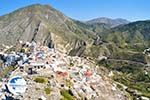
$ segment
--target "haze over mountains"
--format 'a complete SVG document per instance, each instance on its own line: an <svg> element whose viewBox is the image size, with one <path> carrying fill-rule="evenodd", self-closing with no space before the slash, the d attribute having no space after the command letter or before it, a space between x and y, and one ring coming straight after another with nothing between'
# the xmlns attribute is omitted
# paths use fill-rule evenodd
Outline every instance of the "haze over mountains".
<svg viewBox="0 0 150 100"><path fill-rule="evenodd" d="M74 55L83 57L87 57L93 60L97 63L106 67L110 71L114 71L119 77L115 77L116 81L120 81L119 82L129 86L129 87L134 89L138 89L138 91L142 92L144 96L150 97L148 87L150 79L146 76L143 75L146 69L149 74L150 69L144 67L150 63L147 59L148 56L142 53L144 50L150 47L150 21L148 20L144 21L130 22L124 19L119 19L99 18L91 20L84 22L78 21L66 16L62 13L48 5L35 4L30 6L24 7L15 11L11 13L0 17L0 48L4 48L3 44L10 46L14 46L15 48L19 48L18 43L19 41L28 42L36 41L51 48L51 47L56 49L62 52L70 55ZM102 57L107 57L109 59L101 63ZM139 80L139 75L140 77L142 73L142 79ZM137 88L139 84L143 88ZM148 82L145 84L140 84L143 82Z"/></svg>

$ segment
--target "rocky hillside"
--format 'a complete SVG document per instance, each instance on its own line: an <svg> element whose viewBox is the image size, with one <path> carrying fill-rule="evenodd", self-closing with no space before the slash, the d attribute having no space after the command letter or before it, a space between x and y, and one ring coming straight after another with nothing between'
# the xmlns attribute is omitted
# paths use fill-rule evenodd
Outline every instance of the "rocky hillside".
<svg viewBox="0 0 150 100"><path fill-rule="evenodd" d="M47 45L50 47L53 46L58 49L64 52L69 51L70 51L74 48L78 48L81 46L86 45L86 42L90 41L87 34L94 34L91 31L78 27L76 23L68 17L67 17L63 14L55 9L48 5L42 5L36 4L38 5L33 5L26 7L22 8L11 13L0 17L0 44L10 45L14 45L20 40L24 42L30 42L34 40L34 41L39 42L42 44Z"/></svg>
<svg viewBox="0 0 150 100"><path fill-rule="evenodd" d="M130 48L134 49L137 51L140 50L142 51L150 46L150 21L139 21L137 22L131 23L126 25L120 26L117 27L103 33L104 39L105 37L106 41L110 41L109 42L111 41L119 45L120 47L125 48L126 46ZM137 48L138 48L140 49L135 49Z"/></svg>
<svg viewBox="0 0 150 100"><path fill-rule="evenodd" d="M142 52L146 49L150 47L150 35L149 30L150 32L150 21L140 21L132 23L125 25L119 26L110 30L108 30L100 34L107 43L105 46L106 46L108 51L109 51L109 55L105 55L109 58L107 60L101 61L100 60L100 65L102 65L102 64L111 71L112 71L116 74L113 76L114 80L127 86L128 88L125 90L128 92L133 96L133 99L137 99L139 97L144 96L150 98L149 91L150 93L149 87L150 79L150 75L149 57L145 54ZM94 51L100 50L100 47L95 47L98 49Z"/></svg>

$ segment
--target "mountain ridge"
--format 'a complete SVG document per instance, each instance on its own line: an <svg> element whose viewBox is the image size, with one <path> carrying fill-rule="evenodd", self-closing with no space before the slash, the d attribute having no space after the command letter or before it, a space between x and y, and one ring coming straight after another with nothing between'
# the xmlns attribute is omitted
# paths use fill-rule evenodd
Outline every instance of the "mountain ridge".
<svg viewBox="0 0 150 100"><path fill-rule="evenodd" d="M127 24L131 22L125 19L119 18L113 19L105 17L100 17L98 18L92 19L86 22L86 23L90 24L103 23L108 25L112 27L116 27L117 26Z"/></svg>

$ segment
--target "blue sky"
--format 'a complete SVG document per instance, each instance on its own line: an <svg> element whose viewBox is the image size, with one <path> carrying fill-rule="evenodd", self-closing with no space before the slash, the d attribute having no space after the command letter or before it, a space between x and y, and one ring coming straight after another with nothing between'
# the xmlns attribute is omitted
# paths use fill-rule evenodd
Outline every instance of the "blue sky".
<svg viewBox="0 0 150 100"><path fill-rule="evenodd" d="M25 6L38 3L43 4L49 4L58 10L62 12L66 15L70 17L75 19L84 21L87 20L99 17L119 18L123 18L131 21L142 20L150 19L150 0L0 0L0 16L4 15L17 9Z"/></svg>

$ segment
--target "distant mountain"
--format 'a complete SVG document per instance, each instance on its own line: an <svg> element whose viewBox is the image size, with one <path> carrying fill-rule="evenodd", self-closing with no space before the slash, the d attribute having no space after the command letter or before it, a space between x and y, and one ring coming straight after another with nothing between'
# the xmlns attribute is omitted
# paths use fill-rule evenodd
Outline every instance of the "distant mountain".
<svg viewBox="0 0 150 100"><path fill-rule="evenodd" d="M116 19L112 19L104 17L100 17L102 18L98 18L87 21L88 24L92 24L103 23L111 27L115 27L121 25L122 25L126 24L131 23L125 19L118 18Z"/></svg>
<svg viewBox="0 0 150 100"><path fill-rule="evenodd" d="M96 23L90 24L83 22L79 21L75 21L76 24L81 28L87 29L95 33L95 34L103 32L103 31L111 29L112 28L108 25L104 23Z"/></svg>

